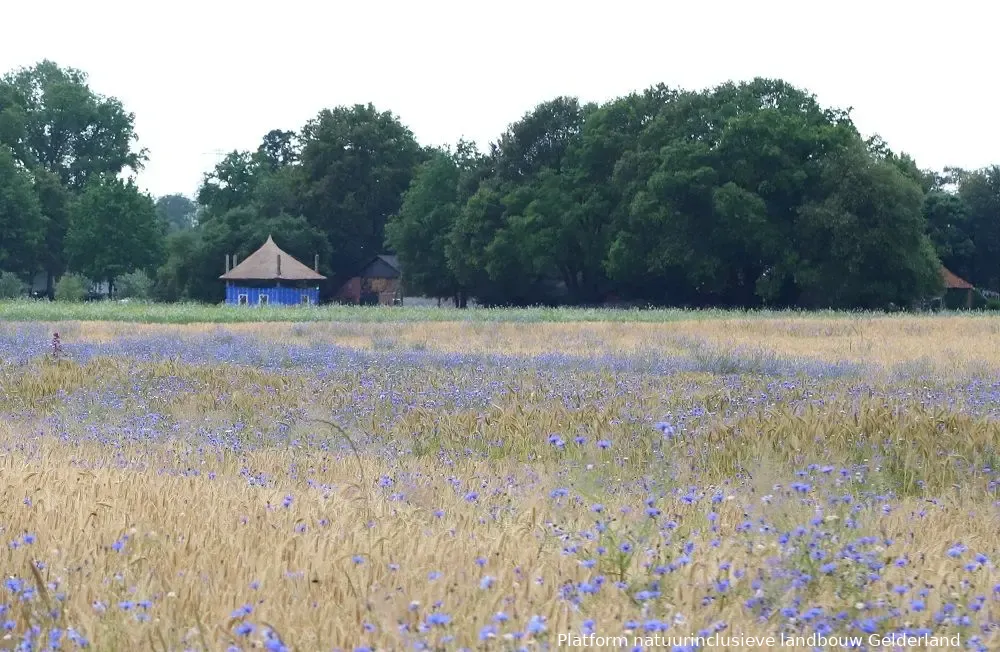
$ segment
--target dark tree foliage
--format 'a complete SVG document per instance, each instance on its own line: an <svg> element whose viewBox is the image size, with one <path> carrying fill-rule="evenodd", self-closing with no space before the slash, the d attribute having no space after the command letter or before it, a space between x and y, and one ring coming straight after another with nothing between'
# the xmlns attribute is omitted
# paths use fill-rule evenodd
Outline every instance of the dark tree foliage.
<svg viewBox="0 0 1000 652"><path fill-rule="evenodd" d="M43 246L32 258L29 271L46 271L48 292L53 292L55 278L67 271L67 244L65 240L68 232L71 206L88 187L141 169L146 157L145 151L135 149L134 115L125 110L117 99L100 95L91 90L84 72L70 68L62 68L52 61L42 61L34 66L15 70L0 78L0 147L8 148L19 168L31 178L44 225ZM30 211L23 214L25 220L34 220Z"/></svg>
<svg viewBox="0 0 1000 652"><path fill-rule="evenodd" d="M134 150L134 119L117 100L93 93L83 73L45 61L0 78L0 266L26 275L42 269L52 279L70 268L109 279L131 269L156 267L156 296L163 300L221 300L225 255L247 256L269 237L307 264L318 253L326 298L376 254L397 253L408 293L495 305L628 303L684 306L881 308L910 305L941 294L941 265L983 288L1000 289L1000 168L928 172L877 136L862 138L848 112L821 106L814 96L781 80L759 79L692 92L659 85L596 106L565 96L541 103L509 126L483 153L464 140L452 148L422 148L396 115L362 104L322 110L297 131L271 129L254 150L229 152L206 176L194 200L176 194L159 198L149 220L149 199L118 178L141 167L146 153Z"/></svg>
<svg viewBox="0 0 1000 652"><path fill-rule="evenodd" d="M153 270L161 262L163 231L162 224L158 221L154 202L148 195L141 193L131 181L123 182L117 179L90 181L77 201L73 203L65 239L67 260L70 269L96 281L107 281L111 285L118 276L138 270Z"/></svg>
<svg viewBox="0 0 1000 652"><path fill-rule="evenodd" d="M377 254L384 253L385 227L390 217L398 212L418 166L425 160L426 155L411 133L392 113L378 111L373 105L358 105L322 111L304 127L301 138L302 146L298 182L302 213L310 223L327 235L331 256L330 270L336 279L343 280L358 271L359 267Z"/></svg>

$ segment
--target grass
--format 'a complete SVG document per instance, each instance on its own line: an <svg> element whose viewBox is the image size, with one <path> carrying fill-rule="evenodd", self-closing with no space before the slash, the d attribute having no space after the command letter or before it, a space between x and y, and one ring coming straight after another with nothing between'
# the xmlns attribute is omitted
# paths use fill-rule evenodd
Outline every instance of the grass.
<svg viewBox="0 0 1000 652"><path fill-rule="evenodd" d="M731 317L766 319L791 315L798 319L869 318L878 313L775 311L749 311L650 309L554 308L537 307L516 309L495 309L479 308L464 310L430 307L397 307L329 305L313 307L291 307L271 306L250 308L231 305L130 303L108 302L66 303L30 300L0 301L0 321L48 322L53 321L110 321L165 324L218 323L225 324L272 322L357 322L361 323L470 321L475 322L610 322L627 323L642 322L657 323L692 320L709 320Z"/></svg>
<svg viewBox="0 0 1000 652"><path fill-rule="evenodd" d="M477 322L172 324L56 320L0 324L0 568L0 649L30 641L39 650L57 640L63 648L180 650L539 649L558 647L561 635L625 636L630 648L656 636L857 636L861 648L880 649L869 637L924 636L910 649L940 649L946 636L972 649L997 649L1000 599L997 493L1000 488L1000 359L995 356L998 320L975 317L728 316L709 319L650 322L481 323ZM754 649L732 641L721 649Z"/></svg>

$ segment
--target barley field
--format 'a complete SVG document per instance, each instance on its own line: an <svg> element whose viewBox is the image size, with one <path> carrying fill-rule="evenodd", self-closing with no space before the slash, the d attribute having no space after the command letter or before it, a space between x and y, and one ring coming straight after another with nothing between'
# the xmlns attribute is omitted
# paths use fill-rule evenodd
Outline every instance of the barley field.
<svg viewBox="0 0 1000 652"><path fill-rule="evenodd" d="M778 637L785 649L999 649L1000 627L1000 319L986 316L716 315L691 319L680 313L662 320L429 319L183 323L183 319L0 322L0 649L187 650L324 650L759 649L765 637Z"/></svg>

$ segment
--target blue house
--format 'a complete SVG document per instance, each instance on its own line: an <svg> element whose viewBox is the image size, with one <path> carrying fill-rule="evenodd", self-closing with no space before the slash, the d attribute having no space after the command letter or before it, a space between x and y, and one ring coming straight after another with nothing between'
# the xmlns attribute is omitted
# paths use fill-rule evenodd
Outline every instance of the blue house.
<svg viewBox="0 0 1000 652"><path fill-rule="evenodd" d="M269 236L264 245L237 265L235 255L232 260L234 266L230 270L230 256L226 256L226 273L219 278L226 281L226 303L237 305L316 305L319 301L319 289L317 282L327 278L318 273L318 255L312 270L279 248Z"/></svg>

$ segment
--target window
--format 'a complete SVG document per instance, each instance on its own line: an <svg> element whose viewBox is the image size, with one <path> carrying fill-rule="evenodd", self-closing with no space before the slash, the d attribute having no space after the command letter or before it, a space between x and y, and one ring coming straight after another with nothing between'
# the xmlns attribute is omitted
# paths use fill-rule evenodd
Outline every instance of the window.
<svg viewBox="0 0 1000 652"><path fill-rule="evenodd" d="M247 305L248 303L248 295L246 294L239 294L238 297L238 304L241 305Z"/></svg>
<svg viewBox="0 0 1000 652"><path fill-rule="evenodd" d="M301 298L301 304L306 305L310 305L311 301L309 295L302 295Z"/></svg>
<svg viewBox="0 0 1000 652"><path fill-rule="evenodd" d="M264 294L260 294L259 297L259 305L268 305L268 295Z"/></svg>

